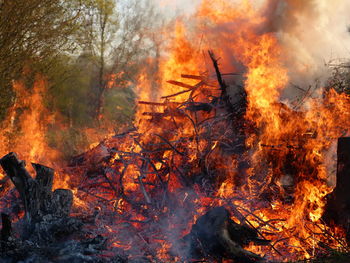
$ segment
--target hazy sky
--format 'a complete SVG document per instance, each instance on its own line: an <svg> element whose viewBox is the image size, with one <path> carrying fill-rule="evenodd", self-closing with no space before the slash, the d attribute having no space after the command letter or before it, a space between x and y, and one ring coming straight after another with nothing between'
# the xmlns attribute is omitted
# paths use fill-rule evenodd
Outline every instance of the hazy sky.
<svg viewBox="0 0 350 263"><path fill-rule="evenodd" d="M193 11L195 6L199 3L200 3L200 0L154 0L156 2L154 3L159 3L159 7L165 12L169 12L173 14L175 14L191 12Z"/></svg>

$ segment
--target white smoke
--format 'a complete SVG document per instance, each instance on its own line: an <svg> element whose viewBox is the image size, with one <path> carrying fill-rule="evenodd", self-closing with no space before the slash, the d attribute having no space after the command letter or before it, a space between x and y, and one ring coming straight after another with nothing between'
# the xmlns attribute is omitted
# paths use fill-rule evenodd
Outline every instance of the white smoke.
<svg viewBox="0 0 350 263"><path fill-rule="evenodd" d="M321 87L329 77L331 72L329 65L331 63L336 63L342 60L350 61L350 35L349 31L350 21L350 0L248 0L251 4L262 12L267 19L266 24L262 25L260 29L261 33L268 32L274 32L278 38L282 47L282 59L289 72L289 78L291 83L305 89L310 85L314 85L318 82ZM154 0L159 3L166 9L181 9L183 14L191 16L196 7L201 4L201 0L186 1ZM220 31L225 31L230 24L220 25L214 26L210 32L204 32L204 35L209 39L215 49L215 39L221 39L218 37L210 37L210 35L216 36L223 35ZM297 89L287 89L285 96L288 98L295 97ZM239 6L243 0L225 0L235 6ZM225 60L235 60L228 52L224 52L227 56ZM232 24L236 24L239 28L239 21L232 21Z"/></svg>
<svg viewBox="0 0 350 263"><path fill-rule="evenodd" d="M336 62L342 59L346 59L350 60L350 34L348 30L350 23L350 0L344 0L268 0L265 12L269 19L268 27L276 33L282 45L285 62L288 68L291 82L297 85L302 86L312 85L316 79L323 82L329 77L329 68L327 64Z"/></svg>

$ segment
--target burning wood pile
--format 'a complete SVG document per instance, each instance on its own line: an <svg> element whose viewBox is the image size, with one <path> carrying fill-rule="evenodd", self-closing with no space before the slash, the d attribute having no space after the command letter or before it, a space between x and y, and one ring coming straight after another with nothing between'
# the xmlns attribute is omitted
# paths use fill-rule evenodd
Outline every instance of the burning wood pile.
<svg viewBox="0 0 350 263"><path fill-rule="evenodd" d="M323 257L335 251L349 253L350 229L350 198L348 193L350 164L349 136L350 128L350 96L330 88L322 90L316 97L308 89L297 103L281 102L281 93L289 84L288 72L281 61L281 50L274 34L261 30L261 24L269 22L246 3L240 10L227 6L220 12L207 1L203 1L204 5L198 10L197 17L209 19L199 26L202 32L214 33L208 36L209 43L201 43L201 49L209 49L212 42L223 61L210 51L202 56L208 64L202 72L201 59L192 43L186 39L184 25L177 23L172 51L167 60L160 63L161 80L153 82L141 75L137 88L138 102L133 128L99 142L87 152L73 158L68 166L53 169L37 164L32 164L36 177L30 175L24 163L12 152L1 158L0 163L5 173L0 182L2 221L0 248L2 262L265 262L295 261ZM69 180L56 181L65 174Z"/></svg>
<svg viewBox="0 0 350 263"><path fill-rule="evenodd" d="M168 84L180 87L182 91L164 96L162 102L139 101L139 121L136 128L107 139L91 150L73 159L64 172L71 175L70 186L74 191L76 201L73 207L73 191L62 189L52 190L54 170L34 163L35 179L31 178L23 163L12 152L1 159L1 165L16 188L3 196L2 202L8 206L9 214L2 214L1 251L4 262L22 261L27 262L253 262L266 262L278 260L308 258L327 254L332 250L349 251L346 236L350 233L348 223L350 219L349 200L344 186L349 185L346 175L350 165L348 148L349 140L345 138L339 141L337 187L331 196L332 188L326 180L323 154L334 140L333 134L340 136L344 129L337 126L323 135L317 134L313 122L308 122L306 112L292 110L281 102L271 105L280 121L287 125L294 121L293 130L286 130L280 134L278 140L262 137L273 131L263 130L270 124L256 122L248 118L249 114L259 117L247 100L247 95L242 87L234 86L236 98L231 97L214 53L208 52L215 70L215 78L205 75L181 75L184 79L194 81L194 84L170 80ZM339 112L338 105L349 105L350 98L331 92L320 101L314 101L315 109ZM329 198L327 213L321 217ZM323 143L318 149L314 143Z"/></svg>

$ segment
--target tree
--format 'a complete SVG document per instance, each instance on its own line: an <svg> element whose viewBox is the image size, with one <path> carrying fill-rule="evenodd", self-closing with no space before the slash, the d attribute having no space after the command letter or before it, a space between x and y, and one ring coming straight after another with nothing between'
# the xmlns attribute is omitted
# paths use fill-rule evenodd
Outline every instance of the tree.
<svg viewBox="0 0 350 263"><path fill-rule="evenodd" d="M57 55L75 48L75 41L73 41L73 35L76 31L79 25L80 7L80 1L76 0L67 1L55 0L1 0L0 5L0 86L2 112L8 107L13 96L12 87L11 82L21 76L24 66L29 66L34 71L43 71L51 65Z"/></svg>
<svg viewBox="0 0 350 263"><path fill-rule="evenodd" d="M156 52L157 43L154 40L153 30L160 25L161 20L150 0L137 0L125 1L117 6L113 0L92 0L86 7L87 12L86 19L87 30L83 35L87 38L83 41L90 51L96 58L96 64L98 68L98 85L93 91L92 101L91 105L94 105L94 116L97 121L103 112L104 102L104 97L109 88L116 86L121 87L124 83L135 81L138 71L142 68L141 63L145 58Z"/></svg>

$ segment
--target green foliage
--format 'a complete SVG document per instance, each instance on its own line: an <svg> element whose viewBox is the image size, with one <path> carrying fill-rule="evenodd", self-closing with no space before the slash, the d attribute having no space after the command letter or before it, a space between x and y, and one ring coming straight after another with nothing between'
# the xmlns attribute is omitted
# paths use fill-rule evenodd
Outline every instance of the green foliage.
<svg viewBox="0 0 350 263"><path fill-rule="evenodd" d="M127 75L128 81L135 82L136 77L142 67L140 62L147 57L157 53L159 43L155 39L152 28L159 24L157 15L153 6L149 0L139 0L121 1L117 3L112 0L91 0L86 2L86 28L81 35L85 44L85 49L94 55L98 72L97 77L98 86L94 91L95 100L91 105L94 109L96 119L100 118L101 113L106 112L104 108L106 105L108 75L124 76L121 78L115 78L115 86L121 88L120 83L124 81Z"/></svg>
<svg viewBox="0 0 350 263"><path fill-rule="evenodd" d="M10 107L14 99L14 93L12 89L12 86L8 82L0 80L0 122L4 120L5 119L8 108Z"/></svg>
<svg viewBox="0 0 350 263"><path fill-rule="evenodd" d="M117 130L120 126L131 124L135 107L135 99L134 88L138 75L145 65L146 57L158 55L160 41L155 41L152 26L158 24L156 12L148 0L134 0L119 2L112 0L71 0L67 1L55 0L0 0L0 122L6 115L6 111L15 100L15 94L12 87L12 82L17 79L21 79L25 81L27 88L32 88L35 77L38 73L46 77L49 84L48 91L44 98L44 102L47 108L56 114L55 123L51 124L48 134L50 144L64 151L69 156L79 152L91 141L78 131L100 124L99 113L103 113L103 124L114 124ZM110 84L110 76L116 76Z"/></svg>
<svg viewBox="0 0 350 263"><path fill-rule="evenodd" d="M132 122L135 106L135 95L131 86L127 87L119 87L113 89L107 90L104 108L104 116L109 120L119 125L124 125Z"/></svg>
<svg viewBox="0 0 350 263"><path fill-rule="evenodd" d="M82 62L80 61L75 61L68 57L62 56L56 63L55 67L52 68L49 73L49 83L52 84L49 90L49 94L50 108L57 112L61 113L65 120L71 126L78 127L82 127L90 125L92 121L91 114L89 111L89 102L91 95L91 90L90 88L93 83L94 71L92 65L87 61Z"/></svg>
<svg viewBox="0 0 350 263"><path fill-rule="evenodd" d="M4 116L6 109L14 100L14 94L11 88L13 80L22 77L24 67L30 67L33 71L40 72L45 74L47 69L54 63L56 56L64 52L73 50L76 46L76 42L72 41L72 37L79 27L79 0L66 1L50 0L2 0L0 3L0 90L1 99L0 114L0 119Z"/></svg>

